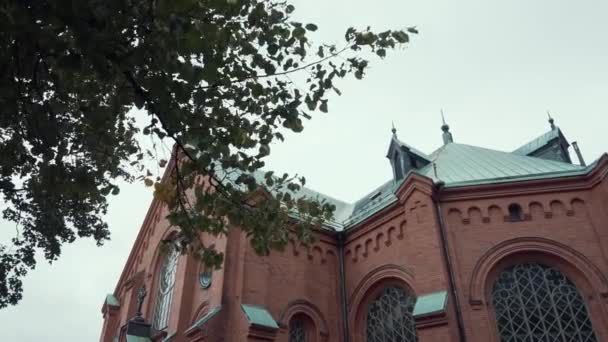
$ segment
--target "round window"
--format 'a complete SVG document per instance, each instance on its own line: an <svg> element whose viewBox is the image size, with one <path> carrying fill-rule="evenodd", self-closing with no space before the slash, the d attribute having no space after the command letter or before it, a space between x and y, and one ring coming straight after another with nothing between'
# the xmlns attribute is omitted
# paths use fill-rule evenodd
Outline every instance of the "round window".
<svg viewBox="0 0 608 342"><path fill-rule="evenodd" d="M200 274L199 277L200 286L204 289L206 289L210 287L212 280L212 270L211 270L206 267L205 268Z"/></svg>

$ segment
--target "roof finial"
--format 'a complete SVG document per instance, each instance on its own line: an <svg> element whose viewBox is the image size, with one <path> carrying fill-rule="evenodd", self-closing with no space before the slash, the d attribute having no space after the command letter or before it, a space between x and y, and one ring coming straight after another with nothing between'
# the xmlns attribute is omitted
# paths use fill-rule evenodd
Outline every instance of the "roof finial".
<svg viewBox="0 0 608 342"><path fill-rule="evenodd" d="M442 134L444 145L448 144L453 142L453 138L451 133L449 131L449 125L446 123L443 111L441 108L441 113L443 125L441 127L443 134Z"/></svg>
<svg viewBox="0 0 608 342"><path fill-rule="evenodd" d="M554 123L554 120L551 116L550 112L547 109L547 113L549 120L548 120L550 124L551 129L554 130L556 127Z"/></svg>
<svg viewBox="0 0 608 342"><path fill-rule="evenodd" d="M393 135L396 136L396 133L397 131L394 124L394 121L392 121L392 128L391 130Z"/></svg>

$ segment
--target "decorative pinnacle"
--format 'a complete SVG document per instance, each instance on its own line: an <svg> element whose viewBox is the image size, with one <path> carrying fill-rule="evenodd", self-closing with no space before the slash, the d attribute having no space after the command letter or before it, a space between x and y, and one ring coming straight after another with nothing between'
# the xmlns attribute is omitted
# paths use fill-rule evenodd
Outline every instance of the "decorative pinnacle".
<svg viewBox="0 0 608 342"><path fill-rule="evenodd" d="M397 130L396 130L393 120L392 123L392 128L391 130L394 136L396 136L396 135Z"/></svg>
<svg viewBox="0 0 608 342"><path fill-rule="evenodd" d="M137 298L137 308L136 317L141 318L142 316L142 308L143 302L146 296L147 296L147 292L145 286L145 284L142 284L138 291Z"/></svg>
<svg viewBox="0 0 608 342"><path fill-rule="evenodd" d="M549 120L550 126L552 130L556 128L555 123L554 125L554 120L551 116L550 112L547 109L547 113Z"/></svg>
<svg viewBox="0 0 608 342"><path fill-rule="evenodd" d="M441 128L443 132L442 136L444 144L445 145L446 145L453 142L453 137L451 133L449 131L449 125L446 123L444 113L442 109L441 110L441 115L443 124L441 127Z"/></svg>
<svg viewBox="0 0 608 342"><path fill-rule="evenodd" d="M441 112L442 121L443 125L442 124L441 129L445 132L447 132L449 129L449 124L448 126L445 120L443 109L440 110Z"/></svg>

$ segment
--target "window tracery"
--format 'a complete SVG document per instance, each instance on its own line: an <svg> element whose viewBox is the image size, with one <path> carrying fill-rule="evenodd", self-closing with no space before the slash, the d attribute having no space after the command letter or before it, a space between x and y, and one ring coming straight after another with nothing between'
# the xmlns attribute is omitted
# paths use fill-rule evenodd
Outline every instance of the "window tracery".
<svg viewBox="0 0 608 342"><path fill-rule="evenodd" d="M180 252L176 248L171 247L165 256L163 261L159 270L158 287L152 324L154 329L159 330L165 330L169 321L172 299L175 285L175 279Z"/></svg>
<svg viewBox="0 0 608 342"><path fill-rule="evenodd" d="M411 296L403 289L399 287L388 287L368 306L366 333L368 342L410 342L417 341L416 331L414 319L412 314L415 302L415 298Z"/></svg>
<svg viewBox="0 0 608 342"><path fill-rule="evenodd" d="M502 342L517 342L521 341L530 342L542 341L553 342L595 342L596 338L593 329L583 298L573 282L557 269L537 263L526 263L513 266L501 272L493 287L492 294L492 301L495 312L499 335Z"/></svg>

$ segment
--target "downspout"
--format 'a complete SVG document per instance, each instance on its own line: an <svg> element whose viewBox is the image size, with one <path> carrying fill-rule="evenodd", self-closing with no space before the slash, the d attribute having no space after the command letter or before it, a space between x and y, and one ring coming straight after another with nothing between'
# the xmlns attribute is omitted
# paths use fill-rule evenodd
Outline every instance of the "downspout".
<svg viewBox="0 0 608 342"><path fill-rule="evenodd" d="M466 337L459 297L454 276L454 272L452 268L452 264L449 252L447 239L445 225L441 211L440 196L439 196L444 185L443 181L436 182L436 198L434 202L435 206L436 215L439 227L442 248L442 252L448 273L449 283L452 291L457 319L459 337L461 342L466 342Z"/></svg>
<svg viewBox="0 0 608 342"><path fill-rule="evenodd" d="M338 249L339 261L339 282L341 302L342 333L343 337L343 342L349 342L349 334L348 315L347 300L345 280L345 259L344 255L345 239L345 232L340 230L337 234Z"/></svg>

